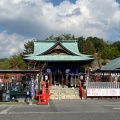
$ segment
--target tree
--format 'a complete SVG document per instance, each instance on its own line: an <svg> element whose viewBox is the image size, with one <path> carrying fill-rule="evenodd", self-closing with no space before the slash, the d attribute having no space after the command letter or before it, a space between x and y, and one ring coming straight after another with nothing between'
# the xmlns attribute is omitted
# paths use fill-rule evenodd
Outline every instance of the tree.
<svg viewBox="0 0 120 120"><path fill-rule="evenodd" d="M117 41L113 43L112 44L113 47L117 47L120 53L120 41Z"/></svg>
<svg viewBox="0 0 120 120"><path fill-rule="evenodd" d="M11 69L11 65L9 61L9 59L5 59L4 61L0 62L0 69L4 69L3 70L7 69Z"/></svg>
<svg viewBox="0 0 120 120"><path fill-rule="evenodd" d="M54 35L50 35L47 39L46 37L46 40L75 40L76 39L74 35L68 34L63 34L61 35L57 36L59 37L54 37Z"/></svg>
<svg viewBox="0 0 120 120"><path fill-rule="evenodd" d="M93 44L89 38L87 38L84 44L83 49L83 53L86 54L94 54L95 53L95 49Z"/></svg>
<svg viewBox="0 0 120 120"><path fill-rule="evenodd" d="M34 40L33 40L26 42L24 45L24 49L23 54L29 54L34 52Z"/></svg>
<svg viewBox="0 0 120 120"><path fill-rule="evenodd" d="M22 53L18 53L20 54L15 54L10 57L9 62L11 66L11 69L26 69L27 67L26 63L24 62L22 57Z"/></svg>
<svg viewBox="0 0 120 120"><path fill-rule="evenodd" d="M117 47L111 47L108 46L104 47L101 51L101 58L106 59L112 59L118 56L119 55L119 51L118 51Z"/></svg>
<svg viewBox="0 0 120 120"><path fill-rule="evenodd" d="M85 41L85 38L81 37L79 37L77 38L78 44L78 48L81 53L83 53L83 49Z"/></svg>
<svg viewBox="0 0 120 120"><path fill-rule="evenodd" d="M91 40L91 41L93 44L95 48L96 52L100 52L106 45L106 44L103 39L102 39L95 37L92 39Z"/></svg>
<svg viewBox="0 0 120 120"><path fill-rule="evenodd" d="M22 54L20 53L12 55L10 58L3 60L5 61L0 62L0 69L26 69L27 67L26 63L23 61Z"/></svg>
<svg viewBox="0 0 120 120"><path fill-rule="evenodd" d="M53 34L51 35L47 38L45 39L48 40L55 40L55 38Z"/></svg>
<svg viewBox="0 0 120 120"><path fill-rule="evenodd" d="M60 35L60 38L62 38L62 40L72 40L73 36L70 34L64 34Z"/></svg>

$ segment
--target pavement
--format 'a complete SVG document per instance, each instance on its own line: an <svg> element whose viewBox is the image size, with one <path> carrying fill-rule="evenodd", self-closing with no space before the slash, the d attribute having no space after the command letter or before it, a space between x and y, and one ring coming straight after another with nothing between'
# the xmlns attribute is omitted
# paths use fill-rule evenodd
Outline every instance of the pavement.
<svg viewBox="0 0 120 120"><path fill-rule="evenodd" d="M33 120L109 120L120 120L120 99L90 99L86 100L49 100L49 105L35 105L37 104L30 105L26 104L22 105L0 105L0 120L28 120L26 119Z"/></svg>

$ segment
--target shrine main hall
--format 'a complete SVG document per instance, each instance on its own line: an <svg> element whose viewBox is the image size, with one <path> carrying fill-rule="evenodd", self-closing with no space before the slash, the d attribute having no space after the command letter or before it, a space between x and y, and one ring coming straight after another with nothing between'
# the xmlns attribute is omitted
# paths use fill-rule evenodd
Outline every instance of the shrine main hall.
<svg viewBox="0 0 120 120"><path fill-rule="evenodd" d="M37 40L35 41L34 42L34 51L32 54L24 55L24 60L29 63L32 61L34 65L34 70L39 69L42 74L47 75L48 75L49 79L51 84L60 84L62 83L62 79L66 79L66 82L70 81L69 80L68 76L77 76L81 71L81 66L86 65L92 62L95 59L91 56L93 55L88 55L82 54L80 53L78 48L78 44L76 40L41 40Z"/></svg>

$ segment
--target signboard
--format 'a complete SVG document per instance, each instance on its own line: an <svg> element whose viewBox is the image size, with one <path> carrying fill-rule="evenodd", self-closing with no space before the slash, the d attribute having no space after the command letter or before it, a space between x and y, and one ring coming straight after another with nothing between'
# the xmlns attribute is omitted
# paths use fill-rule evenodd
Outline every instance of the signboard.
<svg viewBox="0 0 120 120"><path fill-rule="evenodd" d="M110 88L112 89L106 89L92 88L88 88L87 91L87 96L120 96L120 89Z"/></svg>

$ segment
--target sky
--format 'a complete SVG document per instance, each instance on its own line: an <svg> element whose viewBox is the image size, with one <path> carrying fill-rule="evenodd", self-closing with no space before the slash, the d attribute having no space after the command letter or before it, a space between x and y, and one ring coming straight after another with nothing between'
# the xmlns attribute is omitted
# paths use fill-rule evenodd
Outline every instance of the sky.
<svg viewBox="0 0 120 120"><path fill-rule="evenodd" d="M9 57L18 52L23 51L25 43L32 39L43 40L50 36L50 35L54 35L56 37L62 34L71 34L76 36L74 37L78 37L82 36L86 38L90 36L102 38L107 41L112 41L112 42L120 40L120 0L0 0L0 58L4 58Z"/></svg>

